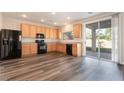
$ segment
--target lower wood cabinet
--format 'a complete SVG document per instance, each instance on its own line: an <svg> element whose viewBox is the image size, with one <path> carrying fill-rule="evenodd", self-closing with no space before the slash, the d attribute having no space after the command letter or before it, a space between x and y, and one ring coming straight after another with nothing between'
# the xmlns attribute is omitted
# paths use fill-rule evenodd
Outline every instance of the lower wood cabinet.
<svg viewBox="0 0 124 93"><path fill-rule="evenodd" d="M57 51L59 52L66 53L66 44L62 44L58 43L57 46Z"/></svg>
<svg viewBox="0 0 124 93"><path fill-rule="evenodd" d="M54 43L48 43L47 46L47 52L52 52L57 51L56 48L56 44Z"/></svg>
<svg viewBox="0 0 124 93"><path fill-rule="evenodd" d="M22 56L26 56L30 55L30 44L22 44Z"/></svg>
<svg viewBox="0 0 124 93"><path fill-rule="evenodd" d="M35 43L28 43L26 44L22 44L22 57L27 56L28 56L32 55L37 54L37 44Z"/></svg>
<svg viewBox="0 0 124 93"><path fill-rule="evenodd" d="M37 54L37 44L36 43L32 43L31 45L30 43L30 54L32 55Z"/></svg>
<svg viewBox="0 0 124 93"><path fill-rule="evenodd" d="M82 52L83 52L82 48L82 44L80 43L78 44L73 44L72 47L72 55L75 56L82 56Z"/></svg>
<svg viewBox="0 0 124 93"><path fill-rule="evenodd" d="M77 44L73 44L72 47L72 54L73 56L77 56L77 51L78 53L77 48Z"/></svg>

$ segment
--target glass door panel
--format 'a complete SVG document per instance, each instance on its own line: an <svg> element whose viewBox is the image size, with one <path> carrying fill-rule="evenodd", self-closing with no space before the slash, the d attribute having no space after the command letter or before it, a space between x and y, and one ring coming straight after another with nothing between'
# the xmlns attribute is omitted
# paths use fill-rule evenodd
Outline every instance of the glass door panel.
<svg viewBox="0 0 124 93"><path fill-rule="evenodd" d="M86 25L86 55L92 57L97 57L95 58L101 57L99 58L107 59L111 60L112 58L111 59L112 44L112 34L111 23L111 19L107 20L105 20L89 24Z"/></svg>

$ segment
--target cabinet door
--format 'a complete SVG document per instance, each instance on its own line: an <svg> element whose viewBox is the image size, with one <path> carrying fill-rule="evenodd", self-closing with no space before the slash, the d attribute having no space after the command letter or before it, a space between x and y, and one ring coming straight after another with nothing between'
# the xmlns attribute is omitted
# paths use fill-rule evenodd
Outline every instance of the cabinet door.
<svg viewBox="0 0 124 93"><path fill-rule="evenodd" d="M62 52L62 51L61 47L62 48L61 46L62 45L58 43L57 46L57 50L58 52Z"/></svg>
<svg viewBox="0 0 124 93"><path fill-rule="evenodd" d="M56 51L56 44L54 43L52 44L51 45L51 51Z"/></svg>
<svg viewBox="0 0 124 93"><path fill-rule="evenodd" d="M57 29L53 29L53 39L57 39Z"/></svg>
<svg viewBox="0 0 124 93"><path fill-rule="evenodd" d="M37 33L41 33L41 27L39 25L37 28Z"/></svg>
<svg viewBox="0 0 124 93"><path fill-rule="evenodd" d="M41 33L45 35L45 27L42 26L41 29Z"/></svg>
<svg viewBox="0 0 124 93"><path fill-rule="evenodd" d="M22 44L22 56L26 56L30 55L30 44Z"/></svg>
<svg viewBox="0 0 124 93"><path fill-rule="evenodd" d="M52 49L51 44L47 44L47 52L51 52Z"/></svg>
<svg viewBox="0 0 124 93"><path fill-rule="evenodd" d="M53 39L54 37L54 31L51 27L50 29L50 39Z"/></svg>
<svg viewBox="0 0 124 93"><path fill-rule="evenodd" d="M30 36L29 31L30 31L29 26L28 24L21 24L22 37L29 37Z"/></svg>
<svg viewBox="0 0 124 93"><path fill-rule="evenodd" d="M46 39L50 39L50 30L47 26L46 29Z"/></svg>
<svg viewBox="0 0 124 93"><path fill-rule="evenodd" d="M32 43L31 45L30 43L30 51L31 55L36 54L37 54L37 44L36 43Z"/></svg>
<svg viewBox="0 0 124 93"><path fill-rule="evenodd" d="M60 38L61 34L61 30L57 29L56 30L56 37L57 39L61 39L61 36Z"/></svg>
<svg viewBox="0 0 124 93"><path fill-rule="evenodd" d="M31 37L35 38L36 36L36 26L30 25L30 37Z"/></svg>
<svg viewBox="0 0 124 93"><path fill-rule="evenodd" d="M72 54L73 56L77 56L77 44L73 44L72 47Z"/></svg>
<svg viewBox="0 0 124 93"><path fill-rule="evenodd" d="M81 24L74 24L73 29L73 33L75 38L81 38L81 34L82 26Z"/></svg>
<svg viewBox="0 0 124 93"><path fill-rule="evenodd" d="M61 52L66 53L66 44L63 44L62 47L62 48L63 51Z"/></svg>

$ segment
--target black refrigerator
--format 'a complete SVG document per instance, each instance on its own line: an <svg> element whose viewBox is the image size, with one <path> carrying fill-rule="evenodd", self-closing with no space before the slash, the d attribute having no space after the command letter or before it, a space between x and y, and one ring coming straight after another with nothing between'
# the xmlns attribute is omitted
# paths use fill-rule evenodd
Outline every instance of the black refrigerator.
<svg viewBox="0 0 124 93"><path fill-rule="evenodd" d="M2 60L7 59L20 58L21 56L21 31L13 30L6 29L2 29L0 32L0 59Z"/></svg>

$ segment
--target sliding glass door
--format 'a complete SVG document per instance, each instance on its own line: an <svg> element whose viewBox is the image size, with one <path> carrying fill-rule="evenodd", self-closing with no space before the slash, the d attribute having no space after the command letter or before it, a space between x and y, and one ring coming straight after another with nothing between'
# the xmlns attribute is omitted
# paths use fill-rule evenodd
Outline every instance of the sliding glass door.
<svg viewBox="0 0 124 93"><path fill-rule="evenodd" d="M93 57L106 59L111 60L112 58L112 34L111 23L111 19L107 19L109 20L105 20L92 23L88 24L86 24L86 55L90 57Z"/></svg>

